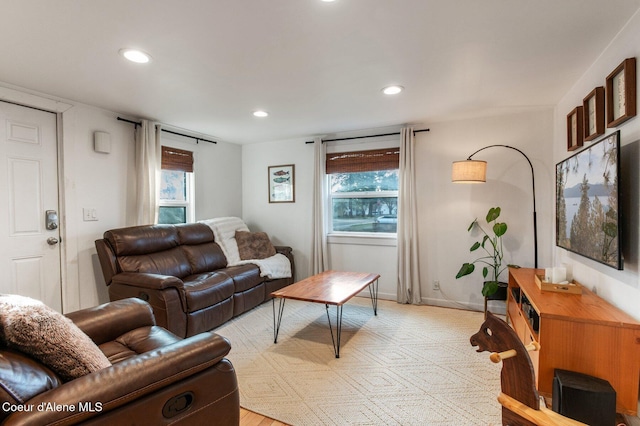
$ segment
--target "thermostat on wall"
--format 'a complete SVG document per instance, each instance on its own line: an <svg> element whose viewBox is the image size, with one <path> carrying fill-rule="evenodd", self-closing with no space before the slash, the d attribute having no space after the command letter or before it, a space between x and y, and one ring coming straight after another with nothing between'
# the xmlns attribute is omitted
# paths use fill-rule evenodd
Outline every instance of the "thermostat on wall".
<svg viewBox="0 0 640 426"><path fill-rule="evenodd" d="M111 144L110 137L110 133L97 131L94 134L94 151L101 153L110 153Z"/></svg>

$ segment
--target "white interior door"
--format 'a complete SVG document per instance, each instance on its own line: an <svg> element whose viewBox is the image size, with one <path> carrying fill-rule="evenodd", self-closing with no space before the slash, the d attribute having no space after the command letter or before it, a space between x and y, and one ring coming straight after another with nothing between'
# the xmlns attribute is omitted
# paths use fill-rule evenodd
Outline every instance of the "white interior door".
<svg viewBox="0 0 640 426"><path fill-rule="evenodd" d="M62 311L60 260L60 239L59 222L55 216L59 213L58 200L57 121L55 114L0 101L0 160L2 165L0 169L0 218L0 293L20 294L38 299L58 311ZM50 221L45 217L48 210Z"/></svg>

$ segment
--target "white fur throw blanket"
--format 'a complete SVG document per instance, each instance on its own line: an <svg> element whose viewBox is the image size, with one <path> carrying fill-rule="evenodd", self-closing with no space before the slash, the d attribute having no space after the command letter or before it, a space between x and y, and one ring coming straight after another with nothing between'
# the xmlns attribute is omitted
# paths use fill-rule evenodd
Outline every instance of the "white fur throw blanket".
<svg viewBox="0 0 640 426"><path fill-rule="evenodd" d="M261 276L271 279L286 278L291 277L291 265L289 259L279 252L275 255L264 259L241 260L235 236L235 231L244 231L249 232L248 228L242 219L235 217L222 217L199 221L210 227L214 234L215 240L220 246L227 259L228 265L232 266L244 264L255 264L260 268Z"/></svg>
<svg viewBox="0 0 640 426"><path fill-rule="evenodd" d="M94 342L69 319L41 302L24 296L2 294L0 298L0 342L10 348L16 349L33 357L51 369L65 381L71 380L112 365Z"/></svg>

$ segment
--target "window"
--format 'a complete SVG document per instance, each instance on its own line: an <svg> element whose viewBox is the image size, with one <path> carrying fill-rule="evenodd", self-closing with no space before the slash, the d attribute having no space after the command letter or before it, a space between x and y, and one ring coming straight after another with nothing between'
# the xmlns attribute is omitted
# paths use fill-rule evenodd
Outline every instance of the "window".
<svg viewBox="0 0 640 426"><path fill-rule="evenodd" d="M182 150L170 147L162 146L162 155L161 178L159 202L159 214L158 223L163 224L171 224L192 222L195 220L194 203L194 195L193 152Z"/></svg>
<svg viewBox="0 0 640 426"><path fill-rule="evenodd" d="M397 225L399 149L395 148L327 154L326 167L329 178L329 189L331 216L330 230L334 233L396 233Z"/></svg>

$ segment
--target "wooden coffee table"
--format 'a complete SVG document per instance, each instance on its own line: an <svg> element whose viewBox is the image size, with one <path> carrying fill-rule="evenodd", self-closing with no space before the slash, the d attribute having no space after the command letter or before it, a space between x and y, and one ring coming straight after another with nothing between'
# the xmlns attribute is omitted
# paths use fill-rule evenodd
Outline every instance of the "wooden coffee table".
<svg viewBox="0 0 640 426"><path fill-rule="evenodd" d="M380 274L334 271L330 270L310 277L271 293L273 303L274 321L274 342L276 344L286 299L290 299L325 304L336 359L339 358L343 305L365 288L369 287L373 307L374 315L377 315L378 281ZM329 305L336 305L336 328L335 337L329 314ZM279 299L279 307L276 315L275 299Z"/></svg>

